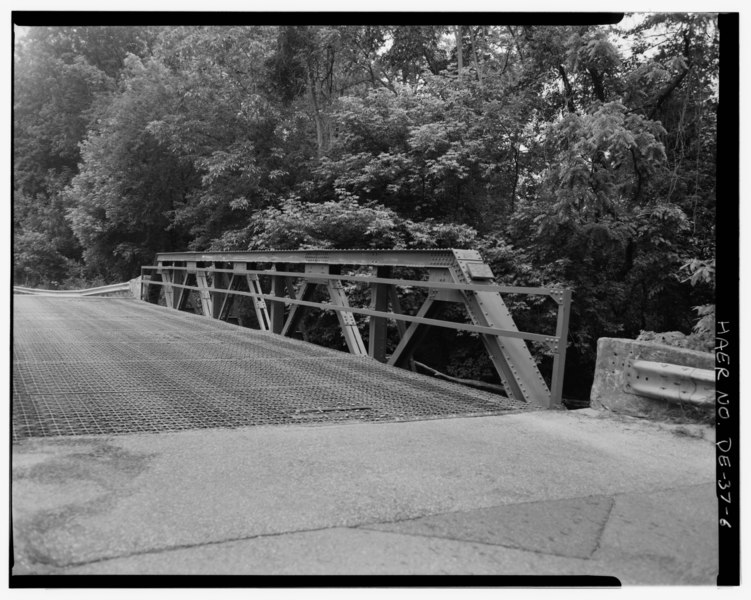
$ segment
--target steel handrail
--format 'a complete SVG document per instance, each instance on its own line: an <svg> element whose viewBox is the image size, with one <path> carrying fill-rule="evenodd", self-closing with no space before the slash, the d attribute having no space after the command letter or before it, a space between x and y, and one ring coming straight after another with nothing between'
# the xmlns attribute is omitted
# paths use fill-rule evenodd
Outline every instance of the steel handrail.
<svg viewBox="0 0 751 600"><path fill-rule="evenodd" d="M527 287L490 284L469 284L442 282L432 282L425 280L396 279L371 276L343 275L339 274L247 269L225 269L210 267L188 267L165 265L149 265L141 268L151 270L164 270L187 271L193 273L198 271L210 273L214 272L241 275L251 274L281 277L291 277L313 279L317 278L347 281L354 281L358 283L377 283L390 284L405 287L409 286L416 287L470 291L495 292L509 294L542 295L546 296L560 292L560 288L550 287Z"/></svg>
<svg viewBox="0 0 751 600"><path fill-rule="evenodd" d="M349 306L341 306L323 302L314 302L281 296L221 288L209 287L203 288L181 284L150 280L144 284L152 285L167 286L198 291L205 291L259 298L283 303L287 305L292 304L342 312L349 312L371 316L381 317L442 327L463 331L489 334L541 342L551 344L556 344L560 343L560 337L526 332L507 330L429 318L419 317L386 311L379 311ZM313 274L307 273L307 277L325 279L328 274ZM435 287L433 284L426 287ZM286 272L275 272L279 274ZM465 289L461 287L455 289Z"/></svg>

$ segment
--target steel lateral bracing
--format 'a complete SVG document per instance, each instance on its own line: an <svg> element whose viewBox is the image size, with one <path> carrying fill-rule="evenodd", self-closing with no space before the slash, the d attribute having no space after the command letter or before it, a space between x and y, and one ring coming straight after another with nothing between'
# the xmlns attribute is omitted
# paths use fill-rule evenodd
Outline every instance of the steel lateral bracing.
<svg viewBox="0 0 751 600"><path fill-rule="evenodd" d="M231 252L182 252L157 254L157 265L142 268L141 299L158 303L161 289L167 307L184 310L190 293L194 292L193 304L203 315L218 319L229 319L235 297L248 297L252 302L260 329L288 336L295 334L305 309L310 307L335 311L349 351L400 367L411 367L413 354L429 327L440 326L479 334L508 397L550 409L561 405L561 401L571 292L560 288L503 286L494 284L492 270L474 250L440 249L436 250L322 250ZM544 295L550 297L559 305L555 335L520 332L502 298L501 293ZM402 312L396 290L398 286L427 287L427 297L414 315ZM543 342L553 356L553 369L550 388L543 378L527 346L527 341ZM471 324L436 319L440 305L447 301L465 306ZM371 291L368 308L351 305L343 282L367 285ZM387 357L386 331L387 320L396 321L400 338L395 350ZM394 267L427 270L427 280L393 278ZM368 345L363 340L354 314L369 316ZM315 302L317 288L326 290L329 302Z"/></svg>

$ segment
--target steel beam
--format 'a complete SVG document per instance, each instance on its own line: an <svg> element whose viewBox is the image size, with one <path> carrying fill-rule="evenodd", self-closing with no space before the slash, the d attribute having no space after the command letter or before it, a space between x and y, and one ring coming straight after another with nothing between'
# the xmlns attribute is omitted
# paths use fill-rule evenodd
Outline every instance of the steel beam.
<svg viewBox="0 0 751 600"><path fill-rule="evenodd" d="M198 288L199 288L199 294L203 316L213 317L213 302L209 288L206 272L204 271L197 271L195 275Z"/></svg>
<svg viewBox="0 0 751 600"><path fill-rule="evenodd" d="M395 350L387 362L390 365L403 367L409 365L414 351L416 347L424 337L427 331L428 325L414 321L406 330ZM432 318L437 309L435 302L435 292L431 291L415 316L418 318Z"/></svg>
<svg viewBox="0 0 751 600"><path fill-rule="evenodd" d="M502 337L482 333L481 338L491 360L509 396L541 407L552 408L551 394L524 340L518 338ZM518 331L513 319L500 295L494 292L464 292L465 305L473 323L482 326L497 327L513 331ZM470 254L465 250L462 257L457 256L456 266L451 271L456 282L470 282L473 280L468 263L482 263L478 253Z"/></svg>
<svg viewBox="0 0 751 600"><path fill-rule="evenodd" d="M418 322L428 325L449 328L461 331L466 331L492 335L540 342L550 344L557 339L545 334L522 332L515 330L506 330L495 327L483 326L436 319L427 319L398 312L388 312L384 313L362 308L349 306L343 307L324 302L304 301L296 298L284 298L283 303L336 311L349 312L370 316L384 317L400 321ZM248 292L234 291L233 294L249 297L262 297L267 300L276 300L278 297L267 294L259 294ZM207 288L211 291L226 292L222 289Z"/></svg>
<svg viewBox="0 0 751 600"><path fill-rule="evenodd" d="M467 291L488 291L502 293L549 296L558 293L555 289L544 287L530 287L489 284L477 284L442 282L430 282L422 280L416 280L397 278L384 278L371 276L353 275L342 275L334 272L328 274L327 279L355 282L359 284L366 284L383 283L389 285L407 286ZM275 276L278 271L275 268L280 265L273 265L270 270L244 268L240 266L236 269L211 269L212 272L223 272L241 274L255 274L261 276L266 275ZM293 271L284 271L285 277L289 279L294 278L305 278L308 273ZM171 266L172 271L187 270L187 267ZM141 269L161 269L157 266L145 266Z"/></svg>
<svg viewBox="0 0 751 600"><path fill-rule="evenodd" d="M212 318L221 319L222 312L225 306L229 294L225 292L214 292L211 305L212 314ZM225 289L229 290L231 283L230 277L225 273L220 273L212 272L212 288L219 289Z"/></svg>
<svg viewBox="0 0 751 600"><path fill-rule="evenodd" d="M269 302L270 308L270 328L273 333L281 333L283 328L285 307L283 302L274 300ZM283 297L285 292L285 278L277 275L271 275L271 294L279 297ZM283 271L285 266L280 264L272 266L275 271Z"/></svg>
<svg viewBox="0 0 751 600"><path fill-rule="evenodd" d="M184 288L177 288L175 291L176 298L174 307L178 310L183 310L187 301L188 291ZM180 283L183 285L187 284L189 274L186 272L181 273Z"/></svg>
<svg viewBox="0 0 751 600"><path fill-rule="evenodd" d="M386 362L387 322L386 318L371 316L369 324L369 334L368 355L380 362ZM371 284L371 298L370 309L378 311L387 311L389 298L389 286L381 283ZM391 276L391 267L378 267L376 273L378 277L387 278Z"/></svg>
<svg viewBox="0 0 751 600"><path fill-rule="evenodd" d="M448 267L455 262L454 251L449 249L438 249L434 250L309 250L230 252L180 252L158 253L157 262L177 261L212 262L244 262L300 264L351 265L374 266L397 266L421 268L436 267Z"/></svg>
<svg viewBox="0 0 751 600"><path fill-rule="evenodd" d="M392 285L388 287L388 296L393 312L398 315L402 314L401 304L395 287ZM407 326L403 320L395 320L400 341L403 338L407 328ZM417 371L416 366L411 356L406 367L403 367L415 372Z"/></svg>
<svg viewBox="0 0 751 600"><path fill-rule="evenodd" d="M392 309L395 314L403 314L400 303L395 287L389 285L388 289L388 293L389 299L391 303ZM396 320L397 329L400 339L404 336L407 328L404 321L400 320Z"/></svg>
<svg viewBox="0 0 751 600"><path fill-rule="evenodd" d="M367 355L367 350L361 337L356 321L352 312L344 311L337 311L336 314L343 334L350 353L358 355ZM349 308L349 303L340 281L333 281L329 280L327 286L332 304L337 306Z"/></svg>
<svg viewBox="0 0 751 600"><path fill-rule="evenodd" d="M291 336L296 330L303 313L304 306L299 304L291 306L289 313L280 333L282 336ZM297 300L308 302L312 300L317 284L308 281L304 281L297 295Z"/></svg>
<svg viewBox="0 0 751 600"><path fill-rule="evenodd" d="M163 281L165 285L163 286L166 306L170 308L174 308L174 290L172 285L173 281L173 272L168 269L164 269L161 273Z"/></svg>
<svg viewBox="0 0 751 600"><path fill-rule="evenodd" d="M265 301L262 297L253 296L252 300L259 325L259 328L264 331L270 331L270 319ZM259 277L253 274L246 275L248 286L250 291L256 294L261 294L263 293L260 282Z"/></svg>
<svg viewBox="0 0 751 600"><path fill-rule="evenodd" d="M229 316L232 307L234 303L235 294L230 293L237 289L238 278L233 274L229 275L229 280L227 286L228 293L224 294L220 307L217 314L217 318L220 320L227 320Z"/></svg>
<svg viewBox="0 0 751 600"><path fill-rule="evenodd" d="M559 304L556 331L556 336L558 340L554 349L554 359L550 390L551 398L551 406L557 406L562 405L562 400L565 362L567 347L567 335L569 324L571 305L571 290L561 290L560 295L554 295L553 298Z"/></svg>

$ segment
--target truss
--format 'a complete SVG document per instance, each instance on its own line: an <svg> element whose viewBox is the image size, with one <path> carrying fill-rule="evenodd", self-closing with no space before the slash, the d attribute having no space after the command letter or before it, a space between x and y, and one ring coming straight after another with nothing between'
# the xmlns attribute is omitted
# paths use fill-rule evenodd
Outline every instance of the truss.
<svg viewBox="0 0 751 600"><path fill-rule="evenodd" d="M347 347L352 354L365 355L394 366L409 368L415 351L430 327L437 326L478 333L508 397L548 408L559 407L561 399L571 292L560 288L503 286L494 284L492 271L475 250L444 249L440 250L317 250L246 252L160 253L154 266L142 267L143 300L157 302L161 287L165 304L172 309L184 310L190 294L194 294L196 308L206 317L227 320L236 298L249 297L252 303L259 328L286 336L295 335L305 310L315 308L335 311ZM555 335L519 331L501 295L506 293L549 296L559 306ZM553 369L550 386L545 381L527 346L528 341L543 342L553 356ZM403 313L396 289L401 286L427 288L427 296L414 315ZM437 319L442 303L456 303L465 307L469 322L460 323ZM370 301L367 307L352 305L343 282L369 288ZM396 321L400 340L393 352L387 356L386 334L388 320ZM406 279L393 276L396 267L427 274L421 279ZM355 314L368 316L368 345L363 340ZM325 290L329 302L315 302L316 290Z"/></svg>

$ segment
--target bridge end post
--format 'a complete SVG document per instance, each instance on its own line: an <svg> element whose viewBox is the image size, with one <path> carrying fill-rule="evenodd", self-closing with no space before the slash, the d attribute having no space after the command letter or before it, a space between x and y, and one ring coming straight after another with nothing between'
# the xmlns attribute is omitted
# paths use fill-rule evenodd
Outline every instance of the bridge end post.
<svg viewBox="0 0 751 600"><path fill-rule="evenodd" d="M544 408L551 408L551 393L535 362L524 339L487 334L483 334L481 338L503 386L510 397ZM499 292L462 292L466 308L471 320L476 324L489 327L495 327L512 331L519 331ZM456 283L491 282L495 279L491 269L483 260L478 252L471 250L454 250L455 265L452 271Z"/></svg>
<svg viewBox="0 0 751 600"><path fill-rule="evenodd" d="M284 319L285 305L283 301L279 300L269 300L270 313L269 317L270 323L270 328L273 333L281 334L284 324ZM271 294L279 298L284 297L285 291L285 281L283 276L277 275L271 275ZM280 271L285 270L281 264L274 264L271 268L275 271Z"/></svg>
<svg viewBox="0 0 751 600"><path fill-rule="evenodd" d="M556 331L556 336L558 340L555 350L551 383L550 405L546 408L556 408L562 405L562 398L565 362L572 293L570 289L563 289L550 295L558 304L558 313Z"/></svg>

